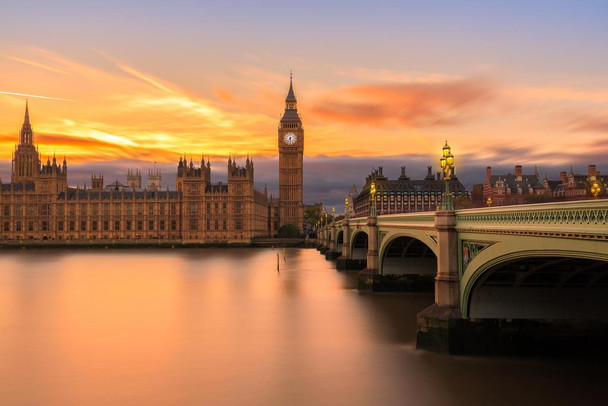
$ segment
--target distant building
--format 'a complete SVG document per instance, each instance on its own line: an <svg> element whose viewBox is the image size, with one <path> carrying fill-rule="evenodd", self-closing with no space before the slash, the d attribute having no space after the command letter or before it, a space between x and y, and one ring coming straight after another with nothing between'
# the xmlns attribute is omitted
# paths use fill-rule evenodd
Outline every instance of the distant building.
<svg viewBox="0 0 608 406"><path fill-rule="evenodd" d="M492 173L492 167L486 167L486 178L483 188L483 203L495 206L521 204L557 200L579 200L591 198L590 188L591 182L598 180L603 186L601 196L606 196L606 185L608 181L608 176L601 176L594 165L589 165L587 175L574 174L572 167L569 173L562 171L558 180L550 180L546 176L541 180L536 167L534 174L523 175L522 165L516 165L514 174L509 173L497 175Z"/></svg>
<svg viewBox="0 0 608 406"><path fill-rule="evenodd" d="M361 191L355 199L354 204L355 217L367 216L370 212L370 184L375 182L377 192L376 199L377 215L400 213L430 211L435 211L442 201L442 195L445 189L445 182L440 171L433 175L431 166L427 166L427 176L420 180L412 180L405 174L405 166L401 166L401 174L398 179L390 180L383 173L383 166L373 171L366 178L365 183ZM454 172L451 173L450 190L455 197L468 196L467 192L464 186L458 179Z"/></svg>
<svg viewBox="0 0 608 406"><path fill-rule="evenodd" d="M345 206L345 215L347 215L350 217L354 217L355 215L354 203L356 198L359 194L355 185L353 185L346 197L347 200L348 198L348 206Z"/></svg>
<svg viewBox="0 0 608 406"><path fill-rule="evenodd" d="M552 182L555 186L552 190L553 196L555 199L564 200L575 200L591 198L591 191L590 193L591 182L598 181L602 184L602 189L601 196L604 198L608 197L608 194L606 190L608 185L608 175L601 175L599 170L598 172L595 165L588 165L588 170L586 175L579 174L575 174L571 166L569 174L564 171L560 172L560 180Z"/></svg>
<svg viewBox="0 0 608 406"><path fill-rule="evenodd" d="M160 169L155 169L154 171L150 170L148 170L147 180L147 184L146 188L149 190L161 190L161 188L162 178Z"/></svg>
<svg viewBox="0 0 608 406"><path fill-rule="evenodd" d="M537 196L550 196L550 189L546 188L543 182L541 182L538 172L535 167L535 174L524 175L522 165L516 165L514 174L509 173L497 175L492 173L492 167L486 167L486 178L483 190L483 198L487 203L491 198L491 204L496 206L518 204L523 204L529 202L530 197Z"/></svg>

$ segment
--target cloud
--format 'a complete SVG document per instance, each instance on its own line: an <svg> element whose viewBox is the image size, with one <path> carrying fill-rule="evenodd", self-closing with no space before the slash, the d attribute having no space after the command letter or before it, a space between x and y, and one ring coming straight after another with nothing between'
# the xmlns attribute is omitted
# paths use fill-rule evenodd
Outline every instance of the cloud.
<svg viewBox="0 0 608 406"><path fill-rule="evenodd" d="M453 126L476 115L480 109L494 98L494 89L487 81L473 79L437 82L386 84L353 86L338 88L318 100L313 108L313 113L326 120L337 120L374 126L399 125L409 127Z"/></svg>
<svg viewBox="0 0 608 406"><path fill-rule="evenodd" d="M598 133L604 133L608 134L608 118L604 117L596 117L584 116L574 120L572 127L573 131L587 132Z"/></svg>

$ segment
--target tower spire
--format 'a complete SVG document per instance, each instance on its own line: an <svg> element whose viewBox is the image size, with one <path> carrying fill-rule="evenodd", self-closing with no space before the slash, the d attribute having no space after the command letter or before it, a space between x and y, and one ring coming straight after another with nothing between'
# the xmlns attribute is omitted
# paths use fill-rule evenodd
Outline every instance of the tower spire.
<svg viewBox="0 0 608 406"><path fill-rule="evenodd" d="M286 102L290 102L295 103L297 100L294 93L293 88L293 74L291 70L290 72L290 85L288 93L286 98Z"/></svg>
<svg viewBox="0 0 608 406"><path fill-rule="evenodd" d="M29 115L28 101L26 98L26 104L24 120L21 131L20 136L20 144L33 144L33 139L32 130L30 122Z"/></svg>

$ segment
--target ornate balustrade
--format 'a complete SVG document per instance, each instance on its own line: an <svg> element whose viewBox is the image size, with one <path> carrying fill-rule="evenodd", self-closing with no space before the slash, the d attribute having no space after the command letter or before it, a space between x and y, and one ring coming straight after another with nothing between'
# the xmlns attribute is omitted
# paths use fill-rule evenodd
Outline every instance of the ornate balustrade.
<svg viewBox="0 0 608 406"><path fill-rule="evenodd" d="M608 239L608 200L594 200L590 201L581 201L481 208L483 209L470 209L457 211L457 223L456 227L459 232L499 233L530 235L563 238Z"/></svg>

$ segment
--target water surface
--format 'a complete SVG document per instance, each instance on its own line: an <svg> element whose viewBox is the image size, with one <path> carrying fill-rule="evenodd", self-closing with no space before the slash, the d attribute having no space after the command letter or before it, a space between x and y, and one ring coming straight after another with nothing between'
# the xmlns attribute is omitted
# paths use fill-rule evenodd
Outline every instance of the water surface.
<svg viewBox="0 0 608 406"><path fill-rule="evenodd" d="M356 280L353 274L340 273L315 250L293 249L282 250L262 249L204 249L198 250L4 251L0 257L0 405L373 405L606 404L608 368L593 360L477 358L443 356L415 350L415 314L432 303L433 294L360 294L355 290ZM277 273L277 252L281 269Z"/></svg>

